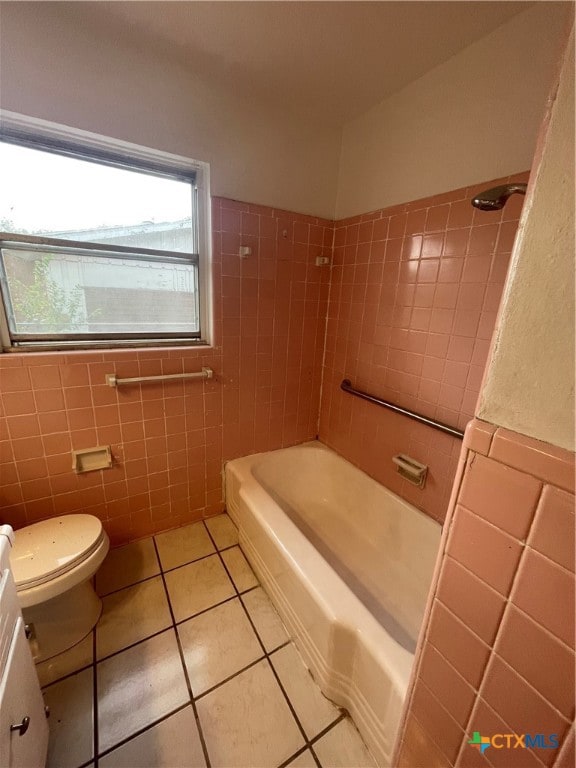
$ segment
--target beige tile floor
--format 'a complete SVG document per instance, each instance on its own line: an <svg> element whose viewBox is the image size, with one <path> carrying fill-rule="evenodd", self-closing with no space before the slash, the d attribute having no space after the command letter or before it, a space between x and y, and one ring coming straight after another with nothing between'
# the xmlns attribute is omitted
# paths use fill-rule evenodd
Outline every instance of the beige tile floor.
<svg viewBox="0 0 576 768"><path fill-rule="evenodd" d="M372 768L376 766L348 715L323 696L306 669L283 624L239 548L236 528L225 514L113 550L96 576L96 587L103 600L103 614L94 632L71 650L38 666L38 673L51 714L48 768Z"/></svg>

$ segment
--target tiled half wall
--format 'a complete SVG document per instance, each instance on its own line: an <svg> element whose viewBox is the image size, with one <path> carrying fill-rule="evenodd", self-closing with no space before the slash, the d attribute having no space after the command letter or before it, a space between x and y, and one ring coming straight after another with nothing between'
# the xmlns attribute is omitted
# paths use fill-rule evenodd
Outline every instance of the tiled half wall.
<svg viewBox="0 0 576 768"><path fill-rule="evenodd" d="M479 213L468 201L475 191L506 180L499 180L337 223L215 197L212 208L215 339L214 348L0 355L0 500L3 520L17 527L51 516L82 511L100 516L115 543L137 538L222 511L221 461L319 437L351 461L439 520L444 516L460 446L459 441L351 397L338 389L341 379L349 376L355 385L462 426L472 415L523 199L515 195L500 213ZM114 390L104 384L105 373L130 376L197 371L204 365L213 368L216 378L209 382L167 383ZM114 468L78 476L72 470L71 450L111 444ZM390 458L401 451L431 466L424 492L399 479ZM333 258L333 267L314 264L318 255ZM251 257L239 259L239 245L252 247Z"/></svg>
<svg viewBox="0 0 576 768"><path fill-rule="evenodd" d="M513 196L500 212L482 212L472 207L469 200L482 189L512 181L527 181L528 174L521 174L337 222L329 305L320 420L320 439L379 481L438 520L444 520L461 441L344 393L339 386L346 377L359 389L462 429L473 416L523 201L520 195ZM391 457L402 452L430 467L425 490L414 487L398 475Z"/></svg>
<svg viewBox="0 0 576 768"><path fill-rule="evenodd" d="M444 534L444 549L434 594L431 598L419 663L411 693L400 752L395 764L400 768L542 768L548 766L567 768L574 765L574 561L575 516L574 511L574 454L477 420L468 426L460 460L459 482ZM512 737L509 749L502 738L482 754L468 743L475 731L486 737L498 734L543 734L548 748L520 748ZM558 736L560 748L550 748L549 734Z"/></svg>
<svg viewBox="0 0 576 768"><path fill-rule="evenodd" d="M17 527L51 516L75 512L93 513L103 520L114 543L125 542L219 512L223 509L221 469L223 460L298 443L316 437L330 267L315 267L316 256L331 256L333 222L222 199L212 199L215 342L214 348L0 355L0 480L1 520ZM172 382L114 389L105 385L105 374L115 372L120 378L197 371L208 365L216 372L213 381ZM72 471L71 450L111 444L114 468L78 475ZM241 260L237 254L241 244L252 248L251 257Z"/></svg>

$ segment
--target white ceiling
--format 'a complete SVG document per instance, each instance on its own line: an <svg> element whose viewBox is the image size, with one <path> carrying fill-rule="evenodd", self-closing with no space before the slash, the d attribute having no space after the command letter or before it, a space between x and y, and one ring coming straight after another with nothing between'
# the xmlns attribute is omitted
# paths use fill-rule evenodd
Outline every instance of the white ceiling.
<svg viewBox="0 0 576 768"><path fill-rule="evenodd" d="M260 100L336 127L366 110L487 34L533 4L528 2L404 1L358 2L235 2L214 0L210 2L87 2L57 3L59 10L89 25L95 35L108 34L121 43L144 46L152 52L178 59L194 75L228 86L250 98Z"/></svg>

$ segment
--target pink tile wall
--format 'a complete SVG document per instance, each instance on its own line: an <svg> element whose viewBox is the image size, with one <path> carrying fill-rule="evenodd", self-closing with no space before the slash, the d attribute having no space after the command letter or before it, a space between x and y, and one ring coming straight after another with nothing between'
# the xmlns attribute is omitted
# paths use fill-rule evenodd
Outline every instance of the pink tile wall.
<svg viewBox="0 0 576 768"><path fill-rule="evenodd" d="M0 520L18 527L55 515L84 511L100 517L116 544L222 511L222 460L301 442L316 437L329 274L329 268L314 266L315 256L331 254L333 223L315 218L216 198L213 202L213 268L216 340L213 348L0 355ZM207 365L215 371L214 381L174 382L113 389L103 383L106 372L128 377L196 371ZM114 468L77 476L72 470L71 449L111 444L114 458ZM243 261L237 256L240 244L252 247L252 255Z"/></svg>
<svg viewBox="0 0 576 768"><path fill-rule="evenodd" d="M415 768L434 764L464 768L566 767L574 765L575 661L575 626L574 622L575 570L574 455L530 438L474 420L468 428L462 450L465 468L454 508L447 521L449 529L408 709L397 762L399 768ZM553 733L560 738L560 749L488 749L483 756L466 743L475 730L483 735Z"/></svg>
<svg viewBox="0 0 576 768"><path fill-rule="evenodd" d="M526 173L336 222L320 420L320 439L384 484L437 519L444 519L460 446L459 441L352 397L339 389L343 377L359 388L462 429L473 416L523 200L521 196L513 196L501 212L480 212L472 207L469 200L480 190L510 181L527 181ZM416 489L398 476L390 457L401 451L430 466L426 489Z"/></svg>

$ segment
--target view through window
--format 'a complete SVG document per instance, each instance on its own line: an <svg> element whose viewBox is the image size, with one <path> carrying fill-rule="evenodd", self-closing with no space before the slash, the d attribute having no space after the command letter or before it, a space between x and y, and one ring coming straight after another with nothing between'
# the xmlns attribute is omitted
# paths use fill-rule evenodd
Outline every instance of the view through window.
<svg viewBox="0 0 576 768"><path fill-rule="evenodd" d="M0 240L2 297L11 346L55 346L196 340L200 339L197 189L194 174L141 165L128 158L86 154L79 148L37 146L28 140L24 143L0 137Z"/></svg>

